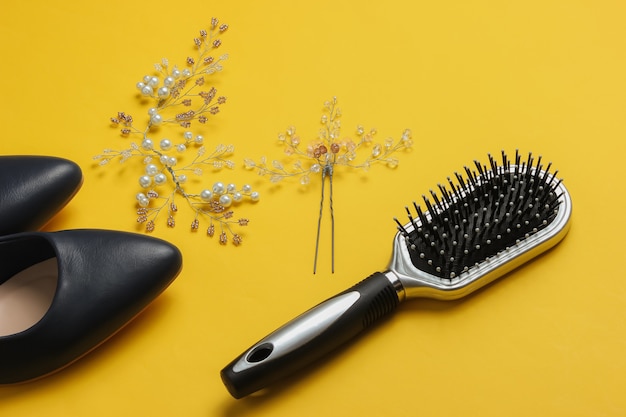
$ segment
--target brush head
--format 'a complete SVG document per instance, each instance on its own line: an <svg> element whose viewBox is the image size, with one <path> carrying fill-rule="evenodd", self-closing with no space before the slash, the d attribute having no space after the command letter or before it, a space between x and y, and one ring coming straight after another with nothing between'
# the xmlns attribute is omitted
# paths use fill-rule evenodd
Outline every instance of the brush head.
<svg viewBox="0 0 626 417"><path fill-rule="evenodd" d="M391 266L410 277L416 277L422 281L434 282L436 287L445 290L469 285L482 286L474 282L487 275L492 279L510 269L511 265L503 265L540 245L544 249L556 243L565 233L571 210L571 201L556 172L551 172L551 163L544 167L541 156L536 159L530 154L523 160L517 151L512 161L502 152L500 162L490 155L486 165L475 160L473 168L464 167L464 175L456 173L454 181L449 177L446 185L438 185L438 192L431 191L429 196L423 196L423 207L414 202L412 208L406 207L409 223L403 224L396 219L399 231L396 241L402 241L402 245ZM400 265L399 258L404 258L406 265Z"/></svg>

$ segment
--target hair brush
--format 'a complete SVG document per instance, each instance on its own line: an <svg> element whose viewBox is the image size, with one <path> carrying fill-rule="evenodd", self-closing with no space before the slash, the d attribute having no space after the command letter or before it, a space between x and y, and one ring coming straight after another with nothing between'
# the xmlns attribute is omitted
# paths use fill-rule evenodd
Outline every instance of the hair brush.
<svg viewBox="0 0 626 417"><path fill-rule="evenodd" d="M233 397L240 398L266 387L310 364L353 338L374 323L393 312L399 304L406 299L423 297L447 300L460 298L491 282L558 243L567 233L572 210L571 199L556 172L550 173L551 164L545 167L530 154L525 161L516 150L515 159L511 161L503 151L499 164L490 154L487 166L475 161L474 168L465 167L463 175L455 173L456 182L448 178L448 185L438 185L438 193L431 190L429 197L423 196L424 208L414 202L412 208L407 207L408 222L404 224L395 219L399 229L394 239L392 260L385 272L377 272L345 291L319 304L286 324L252 346L221 371L222 380Z"/></svg>

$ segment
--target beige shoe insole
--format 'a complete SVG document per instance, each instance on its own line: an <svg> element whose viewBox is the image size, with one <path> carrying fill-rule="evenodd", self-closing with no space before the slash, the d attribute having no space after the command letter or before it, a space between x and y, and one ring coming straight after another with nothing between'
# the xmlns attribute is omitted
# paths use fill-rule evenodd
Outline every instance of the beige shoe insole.
<svg viewBox="0 0 626 417"><path fill-rule="evenodd" d="M0 285L0 336L8 336L28 329L41 320L50 307L57 289L58 275L57 258L52 258L34 265L18 273Z"/></svg>

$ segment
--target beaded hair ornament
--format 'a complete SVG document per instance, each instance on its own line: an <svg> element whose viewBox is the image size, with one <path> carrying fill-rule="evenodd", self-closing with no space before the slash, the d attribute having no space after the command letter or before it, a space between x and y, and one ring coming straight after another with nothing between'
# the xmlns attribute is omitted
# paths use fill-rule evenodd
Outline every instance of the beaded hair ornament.
<svg viewBox="0 0 626 417"><path fill-rule="evenodd" d="M229 238L235 246L242 242L242 236L233 230L233 226L246 226L250 220L244 218L234 219L231 207L245 201L254 202L259 201L259 194L246 184L240 188L235 185L217 181L209 188L200 187L199 192L193 193L188 190L188 174L201 177L206 170L219 170L225 167L231 169L236 166L229 158L234 150L233 145L219 144L210 151L204 144L204 137L191 129L196 123L205 124L210 118L218 113L227 100L224 96L218 96L216 88L208 85L208 78L221 71L223 62L228 58L227 54L216 55L222 43L221 37L228 29L228 24L221 24L214 17L208 30L201 30L194 40L197 57L188 57L183 67L173 66L165 58L155 65L156 75L146 75L136 84L142 104L151 105L147 113L145 127L137 128L134 117L122 111L111 119L112 125L119 129L123 137L139 137L139 143L131 142L128 148L120 150L105 149L103 153L94 157L102 166L115 159L122 163L128 160L138 160L145 166L138 178L138 185L142 190L136 194L137 222L145 224L145 232L152 232L156 226L156 220L162 212L166 212L166 223L168 227L176 227L175 214L178 210L176 198L182 198L195 215L190 227L193 232L200 228L200 218L206 218L209 222L205 233L211 237L218 233L220 244L226 244ZM170 139L164 135L167 126L175 128L177 139Z"/></svg>
<svg viewBox="0 0 626 417"><path fill-rule="evenodd" d="M389 137L381 143L375 142L374 137L377 133L375 129L366 130L362 125L357 126L354 139L341 137L341 111L337 104L336 97L324 103L324 111L320 121L322 125L317 139L307 145L302 145L300 137L293 126L277 136L283 147L286 155L298 157L289 168L277 159L268 164L267 159L263 156L258 163L250 159L245 159L244 163L247 168L257 170L260 176L269 176L270 182L277 183L288 177L297 177L302 185L308 185L313 177L321 177L322 184L320 206L317 227L313 273L316 273L319 247L320 229L324 205L326 179L329 184L329 206L331 218L331 270L334 274L335 267L333 187L334 168L341 166L358 169L368 170L372 164L382 163L391 168L396 168L400 161L394 156L398 151L411 149L412 138L410 129L404 130L399 141Z"/></svg>

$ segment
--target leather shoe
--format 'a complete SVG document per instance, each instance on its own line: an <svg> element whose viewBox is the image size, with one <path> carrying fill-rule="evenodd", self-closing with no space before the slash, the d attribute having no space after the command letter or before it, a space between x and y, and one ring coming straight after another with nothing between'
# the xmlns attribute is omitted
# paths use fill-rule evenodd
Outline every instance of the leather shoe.
<svg viewBox="0 0 626 417"><path fill-rule="evenodd" d="M21 232L40 229L44 225L71 200L82 184L83 179L81 170L77 164L68 160L55 157L41 156L0 156L0 235L6 235Z"/></svg>
<svg viewBox="0 0 626 417"><path fill-rule="evenodd" d="M174 246L159 239L131 233L101 230L72 230L55 232L29 232L0 237L0 384L10 384L32 380L58 370L75 361L105 341L138 314L174 280L182 266L181 252Z"/></svg>

